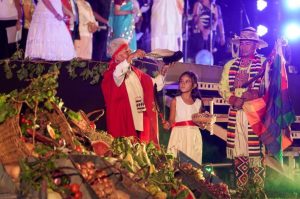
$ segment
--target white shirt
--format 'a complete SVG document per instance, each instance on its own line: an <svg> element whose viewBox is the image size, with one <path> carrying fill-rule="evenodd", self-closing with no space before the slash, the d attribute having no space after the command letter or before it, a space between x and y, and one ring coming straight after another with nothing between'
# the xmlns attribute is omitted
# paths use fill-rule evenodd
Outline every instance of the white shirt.
<svg viewBox="0 0 300 199"><path fill-rule="evenodd" d="M117 86L120 86L124 80L126 74L130 69L130 65L127 61L126 58L125 60L117 65L115 71L113 73L113 77L115 82ZM153 78L152 77L153 84L156 84L157 86L157 91L161 91L164 86L164 76L160 74Z"/></svg>
<svg viewBox="0 0 300 199"><path fill-rule="evenodd" d="M18 18L18 13L15 5L14 0L0 0L0 20L17 20Z"/></svg>
<svg viewBox="0 0 300 199"><path fill-rule="evenodd" d="M136 103L136 99L139 98L144 99L144 95L142 86L140 81L138 77L134 72L130 71L130 65L127 61L127 60L122 61L124 62L119 63L116 67L115 71L113 73L113 77L116 84L119 87L123 82L125 78L125 82L126 88L128 94L131 110L133 118L134 125L136 130L141 131L143 131L143 112L139 112L137 109ZM157 84L157 91L162 90L162 89L164 85L164 78L162 75L158 75L156 78L152 78L153 84ZM126 80L125 77L126 73L127 75Z"/></svg>
<svg viewBox="0 0 300 199"><path fill-rule="evenodd" d="M87 1L83 0L77 0L77 3L79 15L79 30L80 36L84 36L91 37L94 35L88 30L88 23L91 22L97 24L97 23L93 14L93 13L92 9L90 5Z"/></svg>

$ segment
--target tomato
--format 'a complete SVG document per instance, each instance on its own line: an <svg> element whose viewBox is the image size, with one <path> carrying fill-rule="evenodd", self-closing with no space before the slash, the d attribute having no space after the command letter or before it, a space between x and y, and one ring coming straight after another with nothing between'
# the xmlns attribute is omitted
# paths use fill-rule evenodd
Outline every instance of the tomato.
<svg viewBox="0 0 300 199"><path fill-rule="evenodd" d="M26 123L28 125L32 125L34 123L30 120L27 120Z"/></svg>
<svg viewBox="0 0 300 199"><path fill-rule="evenodd" d="M75 193L80 192L80 185L76 183L72 183L71 185L70 183L70 188L71 192Z"/></svg>
<svg viewBox="0 0 300 199"><path fill-rule="evenodd" d="M92 122L91 121L90 126L92 129L96 129L96 126L94 122Z"/></svg>
<svg viewBox="0 0 300 199"><path fill-rule="evenodd" d="M21 123L24 124L28 121L23 117L21 117Z"/></svg>
<svg viewBox="0 0 300 199"><path fill-rule="evenodd" d="M74 198L75 199L81 199L82 197L82 193L83 192L79 191L75 193Z"/></svg>
<svg viewBox="0 0 300 199"><path fill-rule="evenodd" d="M82 146L77 145L75 149L77 152L82 153L83 151L81 147Z"/></svg>

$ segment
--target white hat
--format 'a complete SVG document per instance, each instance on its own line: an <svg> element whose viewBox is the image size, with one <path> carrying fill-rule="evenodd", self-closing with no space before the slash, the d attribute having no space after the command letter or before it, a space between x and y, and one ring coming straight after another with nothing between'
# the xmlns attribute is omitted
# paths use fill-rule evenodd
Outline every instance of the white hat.
<svg viewBox="0 0 300 199"><path fill-rule="evenodd" d="M232 41L235 44L240 44L238 43L242 40L247 40L256 41L258 44L258 48L264 48L268 46L268 44L264 41L260 39L255 28L251 27L247 27L241 31L240 36L235 35Z"/></svg>
<svg viewBox="0 0 300 199"><path fill-rule="evenodd" d="M121 45L126 44L128 45L128 41L126 39L122 38L118 38L111 40L109 43L107 50L107 55L110 57L112 57L115 53L121 46Z"/></svg>

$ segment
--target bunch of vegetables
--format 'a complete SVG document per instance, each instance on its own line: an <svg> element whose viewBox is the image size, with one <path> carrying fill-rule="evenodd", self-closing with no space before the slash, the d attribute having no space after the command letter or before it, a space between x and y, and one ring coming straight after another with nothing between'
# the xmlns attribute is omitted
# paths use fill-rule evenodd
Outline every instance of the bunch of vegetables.
<svg viewBox="0 0 300 199"><path fill-rule="evenodd" d="M163 148L159 149L152 143L145 143L137 142L135 138L130 137L124 138L115 138L111 145L113 154L121 161L120 167L124 169L129 172L128 175L136 182L138 182L139 186L145 189L152 195L156 198L166 198L170 197L177 198L185 198L189 193L188 189L183 191L177 192L173 190L180 190L180 187L182 187L182 183L175 177L174 157L166 152ZM107 157L106 160L112 163L114 163L115 158Z"/></svg>

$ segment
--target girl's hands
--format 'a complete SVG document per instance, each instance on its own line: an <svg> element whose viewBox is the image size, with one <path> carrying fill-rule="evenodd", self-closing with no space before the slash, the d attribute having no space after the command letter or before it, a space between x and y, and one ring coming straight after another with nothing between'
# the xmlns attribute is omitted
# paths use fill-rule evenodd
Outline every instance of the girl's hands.
<svg viewBox="0 0 300 199"><path fill-rule="evenodd" d="M207 123L199 123L197 124L201 130L203 130L207 128Z"/></svg>
<svg viewBox="0 0 300 199"><path fill-rule="evenodd" d="M163 128L166 130L169 130L171 127L170 123L167 121L166 120L163 124Z"/></svg>

